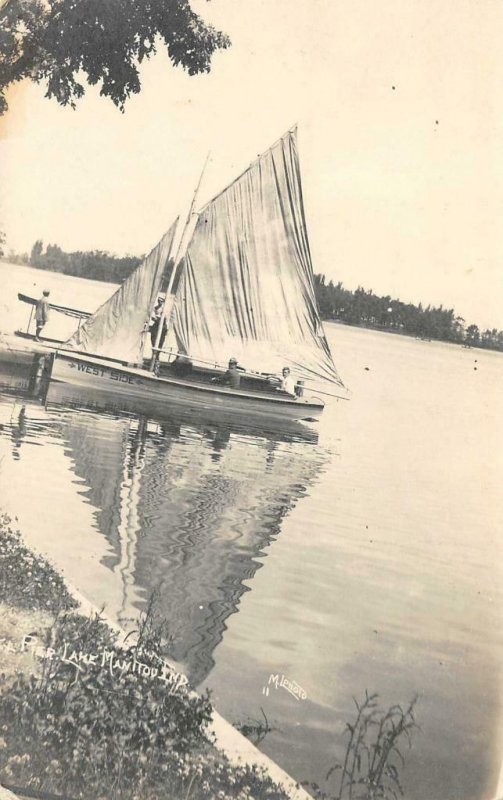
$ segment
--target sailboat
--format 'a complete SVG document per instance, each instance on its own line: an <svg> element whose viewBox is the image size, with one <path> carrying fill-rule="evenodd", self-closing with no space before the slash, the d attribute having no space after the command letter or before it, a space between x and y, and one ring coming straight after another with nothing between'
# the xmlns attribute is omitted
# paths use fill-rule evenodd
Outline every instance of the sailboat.
<svg viewBox="0 0 503 800"><path fill-rule="evenodd" d="M323 331L315 299L313 272L304 211L297 144L297 128L288 131L237 178L196 213L194 207L201 178L180 236L177 219L154 249L109 300L96 311L52 357L51 380L127 394L131 399L161 399L195 409L216 409L241 415L265 415L285 419L313 419L322 413L324 406L319 386L328 382L343 387ZM147 359L146 325L162 289L166 295L152 357ZM233 357L241 366L239 388L223 385L223 362ZM296 377L295 395L282 391L279 376L286 365ZM166 343L159 342L163 325L167 330Z"/></svg>

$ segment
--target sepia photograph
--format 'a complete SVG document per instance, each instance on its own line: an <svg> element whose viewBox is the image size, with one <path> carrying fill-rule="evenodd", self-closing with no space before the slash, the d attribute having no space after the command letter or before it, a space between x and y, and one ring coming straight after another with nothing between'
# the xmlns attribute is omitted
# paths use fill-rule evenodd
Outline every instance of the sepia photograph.
<svg viewBox="0 0 503 800"><path fill-rule="evenodd" d="M494 0L0 0L0 800L503 800L503 4Z"/></svg>

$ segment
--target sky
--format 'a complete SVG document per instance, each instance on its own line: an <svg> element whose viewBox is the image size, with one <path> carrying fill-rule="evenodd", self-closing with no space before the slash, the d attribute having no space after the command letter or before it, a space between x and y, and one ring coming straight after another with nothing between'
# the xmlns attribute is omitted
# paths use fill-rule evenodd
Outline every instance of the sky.
<svg viewBox="0 0 503 800"><path fill-rule="evenodd" d="M231 37L233 47L214 56L211 74L193 77L172 66L163 50L141 68L142 92L129 101L123 114L91 87L75 111L44 98L44 87L23 82L8 93L10 110L0 122L0 227L7 234L7 250L29 251L37 238L67 250L103 249L120 255L145 253L155 245L177 214L185 213L208 150L211 154L200 192L200 205L220 190L291 126L298 122L301 169L314 270L353 289L360 285L408 302L441 304L482 327L503 329L503 52L500 44L503 4L498 0L214 0L193 0L192 6Z"/></svg>

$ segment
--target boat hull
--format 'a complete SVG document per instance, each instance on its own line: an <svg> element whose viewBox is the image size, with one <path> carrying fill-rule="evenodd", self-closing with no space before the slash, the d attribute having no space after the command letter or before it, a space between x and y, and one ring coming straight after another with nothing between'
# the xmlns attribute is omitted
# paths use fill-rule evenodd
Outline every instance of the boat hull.
<svg viewBox="0 0 503 800"><path fill-rule="evenodd" d="M58 351L54 357L50 379L52 383L62 383L125 395L130 399L165 401L193 410L215 410L242 415L276 417L280 419L301 420L317 418L322 414L324 402L317 399L299 398L295 400L282 396L213 386L175 378L159 377L140 369L115 362Z"/></svg>

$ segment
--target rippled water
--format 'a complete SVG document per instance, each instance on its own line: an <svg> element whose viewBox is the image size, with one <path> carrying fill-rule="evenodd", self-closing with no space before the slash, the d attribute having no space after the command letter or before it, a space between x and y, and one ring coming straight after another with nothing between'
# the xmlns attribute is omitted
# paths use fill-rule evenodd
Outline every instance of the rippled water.
<svg viewBox="0 0 503 800"><path fill-rule="evenodd" d="M1 504L17 518L24 536L53 560L83 593L126 625L155 587L173 638L170 652L198 686L210 686L217 709L232 721L261 718L261 706L275 729L260 745L297 778L319 781L342 752L344 723L353 717L352 695L361 697L365 689L379 692L383 703L406 702L417 693L418 732L402 773L407 799L485 800L495 795L501 756L502 571L503 361L502 355L331 325L326 328L338 367L352 390L352 402L330 402L319 424L266 429L214 419L176 415L168 408L143 408L141 413L117 411L112 398L50 392L46 406L6 390L0 397ZM70 289L96 305L111 288L65 278L58 299L72 305ZM284 675L304 688L307 698L299 701L282 689L263 690L271 674ZM18 319L19 310L7 303L7 320ZM22 367L15 378L19 388L23 381ZM4 378L13 368L3 364Z"/></svg>

